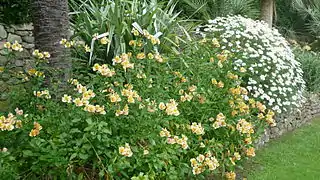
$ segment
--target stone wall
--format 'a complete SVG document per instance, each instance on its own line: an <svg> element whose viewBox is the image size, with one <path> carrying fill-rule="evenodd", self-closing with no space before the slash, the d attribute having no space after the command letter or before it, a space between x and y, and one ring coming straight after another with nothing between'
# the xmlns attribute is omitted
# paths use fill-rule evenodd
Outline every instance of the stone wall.
<svg viewBox="0 0 320 180"><path fill-rule="evenodd" d="M32 62L29 58L32 51L33 51L34 47L33 27L32 24L14 25L9 25L11 26L0 24L0 112L6 111L9 103L8 100L9 94L15 86L15 89L21 85L21 78L18 73L24 72L28 69L30 69ZM3 50L3 46L5 42L9 42L14 43L12 42L18 41L23 46L24 50L21 52L16 52L16 57L8 59L5 55L5 51Z"/></svg>
<svg viewBox="0 0 320 180"><path fill-rule="evenodd" d="M307 94L306 96L306 100L302 107L295 111L289 114L283 114L280 116L276 117L277 125L276 127L272 127L266 130L260 139L256 142L257 146L257 147L261 147L265 145L265 143L266 143L272 139L273 139L277 138L286 133L298 128L311 122L312 119L318 116L320 116L320 95L318 94Z"/></svg>

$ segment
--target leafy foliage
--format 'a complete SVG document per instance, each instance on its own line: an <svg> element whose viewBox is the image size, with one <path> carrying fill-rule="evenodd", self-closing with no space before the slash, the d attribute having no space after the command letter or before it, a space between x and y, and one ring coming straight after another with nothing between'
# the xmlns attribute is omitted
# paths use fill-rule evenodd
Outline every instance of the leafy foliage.
<svg viewBox="0 0 320 180"><path fill-rule="evenodd" d="M30 0L3 0L1 1L0 12L0 22L7 24L15 24L28 23L32 21L31 16L31 5L32 1Z"/></svg>
<svg viewBox="0 0 320 180"><path fill-rule="evenodd" d="M306 22L306 24L310 32L317 36L320 36L320 1L314 0L308 1L298 0L294 0L292 3L293 6L298 12L301 16Z"/></svg>
<svg viewBox="0 0 320 180"><path fill-rule="evenodd" d="M274 113L266 109L264 105L256 100L247 98L248 91L240 86L243 82L243 77L247 75L245 71L234 70L233 64L238 54L222 50L210 41L194 41L179 54L172 54L162 55L153 50L146 52L145 46L137 46L133 42L131 51L114 57L113 64L94 65L92 70L83 75L90 78L86 86L81 79L70 79L70 89L62 98L62 102L56 102L50 99L55 93L48 91L41 86L33 86L29 95L29 103L19 104L19 99L16 104L28 114L24 116L17 110L16 115L10 114L1 117L1 147L7 149L1 153L1 161L6 167L0 169L0 175L10 171L12 176L28 178L92 178L127 179L131 178L170 179L178 179L182 177L203 179L210 174L219 176L234 177L234 172L236 165L240 165L242 160L255 155L252 143L263 131L267 124L276 125L273 119ZM137 34L134 29L134 42L149 41L147 32ZM29 73L28 78L38 78L35 82L42 81L37 70ZM43 58L44 52L35 52L34 55L39 59Z"/></svg>
<svg viewBox="0 0 320 180"><path fill-rule="evenodd" d="M259 6L257 1L255 0L200 0L179 0L179 7L187 17L189 17L204 20L209 20L219 16L236 15L240 15L247 16L253 18L257 18L259 14Z"/></svg>
<svg viewBox="0 0 320 180"><path fill-rule="evenodd" d="M85 1L79 0L81 1L70 1L70 5L75 12L71 12L72 22L72 26L74 30L74 38L78 38L78 40L83 40L85 43L90 45L94 34L108 33L108 38L111 42L107 45L106 52L104 49L100 49L100 53L93 58L99 58L98 61L107 62L111 62L111 60L114 55L118 55L131 49L128 44L133 38L131 32L133 23L135 22L152 34L161 33L160 39L162 44L157 51L168 51L172 50L172 47L177 45L175 41L176 35L175 30L177 30L177 17L179 13L174 13L175 5L174 1L170 1L164 6L155 0L149 1L131 0L133 1L122 1L118 0L112 1L104 1L106 0L99 1L89 0Z"/></svg>
<svg viewBox="0 0 320 180"><path fill-rule="evenodd" d="M294 52L297 58L297 59L300 63L304 73L303 75L304 79L306 82L306 87L308 91L313 92L320 92L320 56L319 52L307 51L300 47L301 46L297 46L294 48Z"/></svg>

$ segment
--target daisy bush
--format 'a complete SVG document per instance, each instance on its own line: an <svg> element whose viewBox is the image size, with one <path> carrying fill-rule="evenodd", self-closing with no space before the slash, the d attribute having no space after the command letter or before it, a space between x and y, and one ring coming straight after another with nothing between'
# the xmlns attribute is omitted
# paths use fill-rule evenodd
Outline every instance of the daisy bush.
<svg viewBox="0 0 320 180"><path fill-rule="evenodd" d="M0 145L6 152L0 153L2 163L9 165L0 174L6 174L10 166L11 176L16 175L35 177L78 177L82 176L111 179L180 179L181 177L203 179L209 176L221 176L227 179L236 179L235 169L243 160L255 156L254 142L268 125L275 127L274 112L266 107L260 98L250 98L245 79L249 76L246 66L236 68L240 53L225 49L215 38L191 42L189 47L179 54L160 54L157 50L160 41L145 30L141 32L133 28L134 39L129 42L132 51L113 56L111 64L94 64L90 71L80 74L69 80L70 87L61 98L59 102L52 100L50 96L56 97L54 92L49 91L38 82L28 94L24 94L23 98L32 96L29 102L19 106L30 114L19 122L19 129L12 128L8 123L17 124L12 115L2 116L0 120L1 130L1 137L4 141ZM30 79L39 78L39 70L34 69L26 74ZM34 56L39 59L45 58L42 51L34 51ZM154 45L154 50L147 50L144 45ZM64 40L60 44L65 45L70 41ZM84 53L86 48L79 47Z"/></svg>
<svg viewBox="0 0 320 180"><path fill-rule="evenodd" d="M266 103L268 107L279 113L286 111L290 111L291 108L299 107L303 99L303 92L305 88L305 83L303 79L303 73L299 63L296 59L284 37L275 29L268 28L267 24L261 21L257 21L240 16L230 16L228 17L219 17L210 21L205 25L198 28L197 32L201 34L204 38L214 39L215 45L223 50L228 50L237 55L234 59L234 70L239 71L243 68L247 69L247 75L243 79L245 83L243 85L249 92L250 97L257 98Z"/></svg>

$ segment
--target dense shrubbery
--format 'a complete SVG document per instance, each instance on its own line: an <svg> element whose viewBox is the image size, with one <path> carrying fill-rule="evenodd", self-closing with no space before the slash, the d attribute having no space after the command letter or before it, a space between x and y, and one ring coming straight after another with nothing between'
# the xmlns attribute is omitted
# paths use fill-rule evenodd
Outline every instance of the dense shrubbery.
<svg viewBox="0 0 320 180"><path fill-rule="evenodd" d="M31 16L31 0L3 0L1 1L0 10L0 21L1 23L10 24L15 24L28 23L32 21Z"/></svg>
<svg viewBox="0 0 320 180"><path fill-rule="evenodd" d="M302 64L301 65L303 72L304 72L303 77L306 83L306 89L311 92L320 92L320 56L319 52L317 52L311 51L310 46L306 45L305 47L302 47L296 44L294 48L294 52L298 61Z"/></svg>
<svg viewBox="0 0 320 180"><path fill-rule="evenodd" d="M107 47L101 48L95 47L95 54L92 59L105 63L111 63L111 60L114 55L123 53L130 50L129 41L133 39L131 31L132 24L134 23L140 26L147 31L151 34L156 36L161 41L161 45L157 47L159 52L168 51L172 50L173 46L177 46L176 38L176 33L178 26L178 22L177 17L179 13L174 12L176 4L171 1L166 5L159 3L155 0L149 1L142 1L138 0L124 1L117 0L113 1L102 1L102 2L91 0L89 1L70 1L70 5L74 11L71 16L72 19L71 23L74 30L73 38L84 41L86 44L90 45L94 35L108 33L108 43ZM148 46L144 46L146 50L153 50L151 42ZM137 42L141 44L143 42Z"/></svg>
<svg viewBox="0 0 320 180"><path fill-rule="evenodd" d="M243 67L248 69L248 76L246 78L244 86L249 90L251 96L262 100L271 108L279 113L284 111L288 111L293 107L299 107L301 98L303 100L303 93L305 86L302 74L303 73L300 67L300 63L296 61L287 41L274 29L272 30L268 28L267 24L259 21L256 21L239 16L232 16L234 17L218 18L209 22L209 24L198 29L198 32L202 34L204 37L215 38L213 37L220 38L221 42L216 45L222 48L237 54L235 61L236 70ZM200 32L201 28L204 32Z"/></svg>
<svg viewBox="0 0 320 180"><path fill-rule="evenodd" d="M261 102L248 98L248 91L242 85L248 73L245 68L234 69L234 62L238 57L237 52L231 52L217 46L218 39L208 39L208 41L194 42L180 54L161 55L153 50L146 52L143 45L139 46L137 42L152 41L153 37L147 32L140 33L134 29L134 40L130 42L133 50L114 57L112 64L95 64L90 72L83 75L91 77L86 85L82 79L70 79L70 89L62 98L62 103L50 99L56 92L49 92L39 84L33 88L34 97L29 98L26 94L19 94L18 106L26 111L29 115L21 116L22 112L17 109L17 119L12 113L1 117L1 145L2 149L1 160L5 167L1 168L0 174L10 178L25 177L29 178L44 177L51 178L80 177L102 177L114 179L127 179L136 176L160 179L179 179L180 177L203 178L210 174L224 176L228 179L235 179L234 171L236 166L240 165L242 160L255 155L252 143L268 124L275 125L273 112L268 110ZM43 77L41 71L31 69L28 73L29 79L36 77L39 81ZM50 55L35 50L34 54L40 62ZM64 45L71 42L63 40Z"/></svg>

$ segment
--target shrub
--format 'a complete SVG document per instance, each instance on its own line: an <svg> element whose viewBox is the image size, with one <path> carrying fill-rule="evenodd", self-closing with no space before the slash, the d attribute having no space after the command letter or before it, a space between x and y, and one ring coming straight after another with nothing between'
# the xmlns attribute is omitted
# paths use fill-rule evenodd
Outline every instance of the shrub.
<svg viewBox="0 0 320 180"><path fill-rule="evenodd" d="M262 22L249 19L239 16L231 16L227 17L217 18L214 20L210 20L208 24L196 30L204 36L204 37L217 38L216 42L217 46L221 46L222 49L231 51L238 56L234 59L235 70L239 70L243 67L248 69L248 76L244 78L245 83L242 85L249 90L251 96L259 99L265 102L270 108L279 113L284 111L288 111L293 107L298 107L303 96L302 94L305 87L305 83L303 79L302 70L299 62L296 61L292 52L286 40L279 34L277 30L268 28L266 24ZM200 32L201 28L204 32Z"/></svg>
<svg viewBox="0 0 320 180"><path fill-rule="evenodd" d="M80 1L71 1L70 3L75 12L71 12L72 16L71 24L74 30L73 38L84 41L86 44L90 45L95 35L99 34L108 33L107 37L110 42L105 49L101 49L95 45L95 55L93 59L105 63L110 63L113 56L126 52L130 50L129 41L133 39L131 31L132 24L135 22L141 26L142 30L147 30L150 34L159 36L162 45L157 47L159 52L167 51L171 51L173 47L177 45L175 41L176 35L175 30L177 30L178 24L177 17L179 13L174 13L175 5L172 0L165 5L159 3L155 0L149 1L131 0L133 1L122 1L118 0L112 1L103 1L99 2L94 0L84 1ZM148 45L144 48L151 51L152 46ZM92 65L93 60L88 63Z"/></svg>
<svg viewBox="0 0 320 180"><path fill-rule="evenodd" d="M233 68L238 52L233 53L218 47L215 41L203 41L199 42L190 42L190 47L185 49L182 54L175 54L161 55L155 51L145 52L144 46L139 46L131 43L132 51L113 57L113 64L94 64L92 71L84 75L90 77L89 83L85 85L81 80L70 79L71 89L62 98L62 102L55 102L49 99L54 92L49 92L39 86L34 88L34 96L29 105L24 105L25 111L34 112L22 118L23 127L16 129L2 129L1 136L2 140L0 146L9 149L3 155L2 161L10 166L0 169L0 174L6 171L10 171L23 177L38 178L81 178L132 179L146 178L155 179L204 178L210 174L225 176L229 179L234 179L234 169L243 160L255 155L252 142L257 139L267 124L275 125L273 118L274 113L266 108L261 102L248 98L246 88L239 86L243 83L243 79L247 74L243 67L240 71ZM150 41L149 33L145 32L142 34L133 29L135 42ZM1 117L1 129L4 122L17 123L11 115ZM39 51L35 55L40 58Z"/></svg>
<svg viewBox="0 0 320 180"><path fill-rule="evenodd" d="M7 24L15 24L28 23L32 21L31 16L31 10L30 3L31 5L31 0L3 0L1 1L0 12L0 22Z"/></svg>
<svg viewBox="0 0 320 180"><path fill-rule="evenodd" d="M319 52L317 52L309 51L305 50L299 46L296 46L294 50L295 56L296 54L297 60L301 63L301 67L303 71L304 72L303 77L306 83L306 89L311 92L320 92L320 56Z"/></svg>

